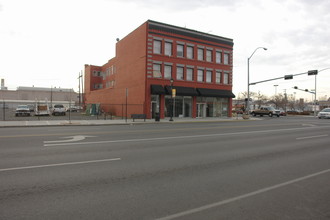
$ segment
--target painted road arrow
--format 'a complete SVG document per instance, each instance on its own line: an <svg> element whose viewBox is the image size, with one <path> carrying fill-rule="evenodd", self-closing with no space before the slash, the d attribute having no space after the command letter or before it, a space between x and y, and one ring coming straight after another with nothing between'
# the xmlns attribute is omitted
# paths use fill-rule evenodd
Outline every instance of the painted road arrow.
<svg viewBox="0 0 330 220"><path fill-rule="evenodd" d="M49 144L60 143L75 142L81 141L87 138L88 137L96 137L94 136L90 136L80 135L75 135L77 136L60 137L65 139L67 140L62 140L48 141L44 141L44 144Z"/></svg>

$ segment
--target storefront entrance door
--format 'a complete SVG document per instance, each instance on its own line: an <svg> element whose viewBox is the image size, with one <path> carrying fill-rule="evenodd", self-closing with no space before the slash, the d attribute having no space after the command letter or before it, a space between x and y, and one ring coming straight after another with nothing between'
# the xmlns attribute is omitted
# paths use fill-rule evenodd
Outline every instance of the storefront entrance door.
<svg viewBox="0 0 330 220"><path fill-rule="evenodd" d="M206 104L204 103L197 103L197 117L206 117Z"/></svg>

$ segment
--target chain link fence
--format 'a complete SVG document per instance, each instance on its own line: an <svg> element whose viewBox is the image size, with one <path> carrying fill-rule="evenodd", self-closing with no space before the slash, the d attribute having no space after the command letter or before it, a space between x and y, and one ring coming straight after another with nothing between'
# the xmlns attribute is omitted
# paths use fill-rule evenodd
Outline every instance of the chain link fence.
<svg viewBox="0 0 330 220"><path fill-rule="evenodd" d="M130 118L132 114L144 114L144 104L114 104L92 103L88 103L84 105L66 106L66 110L65 115L53 115L53 110L51 106L48 106L48 112L43 115L36 115L37 104L33 103L24 103L23 105L29 109L29 113L18 114L20 104L7 102L5 101L0 102L0 120L5 121L23 121L46 120L112 120L117 119L124 120Z"/></svg>

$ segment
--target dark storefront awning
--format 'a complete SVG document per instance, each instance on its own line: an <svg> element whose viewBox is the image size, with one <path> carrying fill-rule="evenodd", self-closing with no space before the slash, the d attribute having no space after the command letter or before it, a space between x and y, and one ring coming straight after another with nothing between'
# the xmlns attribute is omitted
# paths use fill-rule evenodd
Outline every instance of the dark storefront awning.
<svg viewBox="0 0 330 220"><path fill-rule="evenodd" d="M151 94L159 95L160 94L164 94L166 93L164 87L161 85L151 85Z"/></svg>
<svg viewBox="0 0 330 220"><path fill-rule="evenodd" d="M179 96L198 96L198 93L195 88L189 87L185 87L173 86L173 89L176 89L176 95ZM171 94L171 88L170 86L166 86L166 88L167 94Z"/></svg>
<svg viewBox="0 0 330 220"><path fill-rule="evenodd" d="M200 96L209 97L222 97L231 98L235 98L235 95L231 92L233 91L227 90L223 90L211 89L201 88L197 88L198 93L199 91Z"/></svg>

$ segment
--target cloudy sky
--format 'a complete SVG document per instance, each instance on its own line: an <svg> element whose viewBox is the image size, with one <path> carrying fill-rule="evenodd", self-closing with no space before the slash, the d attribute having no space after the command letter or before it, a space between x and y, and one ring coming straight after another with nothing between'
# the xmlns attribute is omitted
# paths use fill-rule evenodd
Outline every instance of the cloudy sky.
<svg viewBox="0 0 330 220"><path fill-rule="evenodd" d="M78 89L78 80L79 72L83 70L85 64L102 65L115 56L115 48L116 38L122 38L149 19L169 24L234 39L234 81L233 92L238 96L247 91L247 59L257 47L267 47L267 51L257 50L250 61L250 83L280 77L285 75L302 73L315 69L322 70L330 67L330 0L324 0L176 0L20 0L0 0L0 78L4 78L9 89L15 89L19 86L58 87ZM271 96L275 94L275 84L278 93L295 94L296 98L302 97L312 99L311 94L291 89L295 86L304 89L315 89L315 77L306 75L296 77L292 80L278 80L251 86L251 91L258 92ZM330 96L330 68L319 73L317 77L317 92L318 98Z"/></svg>

